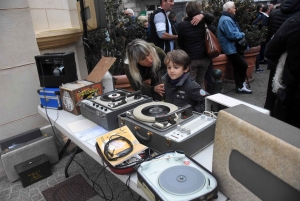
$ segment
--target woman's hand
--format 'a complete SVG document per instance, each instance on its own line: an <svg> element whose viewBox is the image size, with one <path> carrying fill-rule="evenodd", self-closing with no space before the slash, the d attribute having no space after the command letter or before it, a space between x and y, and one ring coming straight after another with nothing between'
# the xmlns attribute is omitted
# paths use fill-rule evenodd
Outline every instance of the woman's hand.
<svg viewBox="0 0 300 201"><path fill-rule="evenodd" d="M154 91L161 95L162 97L164 93L164 84L160 84L154 87Z"/></svg>
<svg viewBox="0 0 300 201"><path fill-rule="evenodd" d="M196 25L204 18L204 15L203 14L199 14L195 16L194 16L191 22L191 24L195 26Z"/></svg>

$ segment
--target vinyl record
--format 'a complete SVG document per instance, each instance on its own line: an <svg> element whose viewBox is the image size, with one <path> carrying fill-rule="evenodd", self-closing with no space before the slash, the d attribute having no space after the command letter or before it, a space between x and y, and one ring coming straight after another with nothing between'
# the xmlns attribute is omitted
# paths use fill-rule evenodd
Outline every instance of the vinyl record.
<svg viewBox="0 0 300 201"><path fill-rule="evenodd" d="M150 105L152 106L148 106L142 109L141 113L147 116L151 116L153 117L161 115L168 114L170 112L170 108L166 106L162 105Z"/></svg>
<svg viewBox="0 0 300 201"><path fill-rule="evenodd" d="M137 107L133 110L133 116L138 120L148 122L155 122L155 116L159 116L165 114L171 113L179 109L178 108L178 107L172 104L163 102L153 102L149 103L146 103L141 105Z"/></svg>
<svg viewBox="0 0 300 201"><path fill-rule="evenodd" d="M118 90L116 91L114 91L106 93L101 95L100 100L105 101L110 101L121 96L125 96L124 97L128 94L122 91Z"/></svg>
<svg viewBox="0 0 300 201"><path fill-rule="evenodd" d="M193 167L181 165L177 165L179 166L175 166L168 168L162 172L158 178L158 182L161 188L165 191L171 194L178 195L187 195L192 194L200 190L204 187L206 181L205 177L203 173L197 169Z"/></svg>

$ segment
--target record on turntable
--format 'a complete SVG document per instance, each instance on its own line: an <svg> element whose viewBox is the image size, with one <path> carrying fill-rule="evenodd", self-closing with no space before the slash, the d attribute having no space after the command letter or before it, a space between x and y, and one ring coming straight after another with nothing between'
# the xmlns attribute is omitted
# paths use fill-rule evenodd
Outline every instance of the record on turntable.
<svg viewBox="0 0 300 201"><path fill-rule="evenodd" d="M137 107L133 110L133 116L137 119L141 121L148 122L155 122L155 117L157 116L161 116L165 115L169 113L175 112L178 108L177 106L169 103L163 102L149 102L151 103L146 103L141 105Z"/></svg>
<svg viewBox="0 0 300 201"><path fill-rule="evenodd" d="M127 95L127 93L123 91L119 90L114 90L116 91L109 92L101 95L100 100L105 101L107 102L112 101L117 98L122 97L126 97Z"/></svg>

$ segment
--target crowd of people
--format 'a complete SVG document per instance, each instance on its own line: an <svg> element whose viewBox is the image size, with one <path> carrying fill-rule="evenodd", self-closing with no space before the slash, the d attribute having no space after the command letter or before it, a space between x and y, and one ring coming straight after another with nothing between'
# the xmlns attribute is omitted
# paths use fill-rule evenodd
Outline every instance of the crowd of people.
<svg viewBox="0 0 300 201"><path fill-rule="evenodd" d="M175 0L160 0L160 7L153 12L148 20L146 16L141 16L137 19L144 27L147 34L146 40L136 39L129 43L126 48L126 56L124 68L126 74L129 79L131 86L134 90L141 90L143 94L150 96L155 100L159 101L163 100L179 106L191 104L194 110L200 112L204 112L204 99L209 93L213 84L212 71L213 67L212 60L207 54L205 44L205 25L217 35L222 51L232 63L236 88L236 93L252 94L245 81L248 65L241 52L236 46L236 42L244 38L245 36L235 18L236 8L234 2L229 1L223 4L223 12L216 28L212 24L214 17L211 13L203 13L201 5L198 1L191 1L186 3L186 17L181 20L176 19L176 13L171 12ZM298 35L300 31L300 4L298 0L282 0L275 5L257 4L257 14L252 24L269 30L266 39L261 42L261 50L256 60L256 72L263 72L258 65L268 63L270 74L265 108L271 110L271 115L277 118L300 128L300 119L296 111L300 111L298 104L300 100L300 81L295 77L300 70L299 50L300 46ZM274 89L274 82L275 71L280 86ZM150 86L143 82L148 79L152 79ZM278 68L282 69L281 74L276 72ZM206 79L206 85L203 84Z"/></svg>

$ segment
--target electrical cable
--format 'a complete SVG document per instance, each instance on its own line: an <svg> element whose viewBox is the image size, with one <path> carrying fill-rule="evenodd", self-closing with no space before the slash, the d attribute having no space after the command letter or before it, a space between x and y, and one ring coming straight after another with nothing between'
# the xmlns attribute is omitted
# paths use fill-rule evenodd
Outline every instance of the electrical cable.
<svg viewBox="0 0 300 201"><path fill-rule="evenodd" d="M98 178L103 172L107 167L108 166L104 166L94 181L92 182L94 191L102 198L106 200L107 200L107 199L103 190L100 185L99 186L96 182ZM98 193L96 187L95 189L95 185L99 187L103 195L103 197Z"/></svg>
<svg viewBox="0 0 300 201"><path fill-rule="evenodd" d="M133 145L131 141L124 137L116 134L117 135L114 135L110 136L109 141L105 143L104 150L104 154L106 157L108 161L115 161L121 158L126 156L132 152L133 150ZM127 149L126 149L119 153L119 155L115 154L114 155L114 150L111 152L109 149L109 145L113 142L119 140L124 141L131 146ZM117 155L117 157L112 157L115 155ZM115 137L117 138L114 138Z"/></svg>
<svg viewBox="0 0 300 201"><path fill-rule="evenodd" d="M48 110L47 106L43 107L45 108L45 112L48 120L51 126L53 133L54 136L61 146L63 147L62 143L60 141L57 136L57 134L54 129L51 121L49 117L48 113L47 109ZM44 86L45 86L44 77L45 76L42 66L41 59L40 61L40 65L42 74L42 79L43 87L42 89L44 92L44 97L46 103L46 101L45 87ZM57 118L54 122L55 123L58 118L58 115ZM58 113L58 109L56 109L57 111Z"/></svg>

